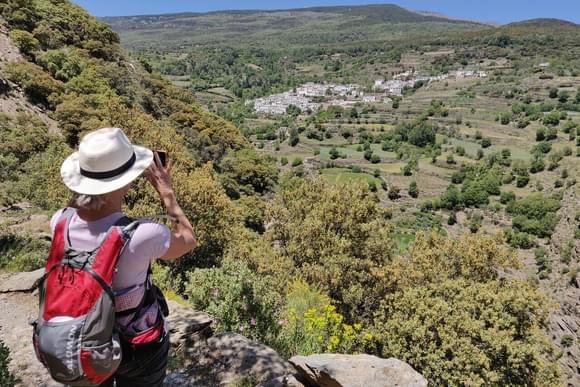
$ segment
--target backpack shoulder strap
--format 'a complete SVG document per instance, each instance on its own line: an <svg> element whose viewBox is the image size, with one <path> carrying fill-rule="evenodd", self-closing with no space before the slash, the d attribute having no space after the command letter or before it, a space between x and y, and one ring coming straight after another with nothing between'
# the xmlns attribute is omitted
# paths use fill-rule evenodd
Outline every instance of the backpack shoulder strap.
<svg viewBox="0 0 580 387"><path fill-rule="evenodd" d="M66 249L70 248L70 240L68 232L70 221L75 211L74 209L66 207L62 210L54 230L49 255L46 264L46 272L47 272L56 265L60 263L64 255Z"/></svg>

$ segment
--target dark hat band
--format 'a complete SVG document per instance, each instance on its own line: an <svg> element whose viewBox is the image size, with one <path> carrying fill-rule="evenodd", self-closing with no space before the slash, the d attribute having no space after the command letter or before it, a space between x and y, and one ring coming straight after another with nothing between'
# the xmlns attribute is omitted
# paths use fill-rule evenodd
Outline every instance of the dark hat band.
<svg viewBox="0 0 580 387"><path fill-rule="evenodd" d="M133 151L131 158L125 163L119 167L113 170L108 171L98 172L88 171L80 167L80 174L85 177L100 180L111 178L119 175L125 172L131 168L134 164L136 160L136 156Z"/></svg>

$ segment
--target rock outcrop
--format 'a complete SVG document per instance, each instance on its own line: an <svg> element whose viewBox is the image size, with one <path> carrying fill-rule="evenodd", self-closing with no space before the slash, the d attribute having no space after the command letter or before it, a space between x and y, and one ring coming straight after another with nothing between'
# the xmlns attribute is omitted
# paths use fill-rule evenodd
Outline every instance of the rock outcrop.
<svg viewBox="0 0 580 387"><path fill-rule="evenodd" d="M359 355L321 354L320 355L300 356L293 357L288 361L298 370L299 378L311 385L323 387L374 387L385 386L426 387L428 383L425 378L406 363L394 358L384 359L365 354Z"/></svg>
<svg viewBox="0 0 580 387"><path fill-rule="evenodd" d="M44 274L44 268L43 268L30 272L16 273L8 274L0 274L0 293L17 292L24 292L33 291L37 287L40 280Z"/></svg>
<svg viewBox="0 0 580 387"><path fill-rule="evenodd" d="M305 356L297 356L287 361L271 348L235 333L223 333L214 335L212 331L213 321L212 317L175 301L169 300L170 314L169 319L172 350L165 387L192 386L258 385L262 387L345 386L396 386L423 387L428 384L423 377L407 364L395 359L383 359L368 355L346 355L330 354ZM36 317L38 309L38 296L33 292L44 270L27 273L7 273L0 275L0 309L10 311L0 315L0 339L10 348L12 360L10 366L11 371L21 379L21 386L40 386L47 387L58 386L35 358L30 338L31 328L27 323Z"/></svg>
<svg viewBox="0 0 580 387"><path fill-rule="evenodd" d="M559 220L550 239L549 252L552 263L552 273L549 278L540 282L541 288L557 302L559 307L554 309L550 315L549 328L549 333L553 342L562 351L562 355L558 360L564 373L567 386L580 387L580 329L580 274L577 270L580 257L580 240L575 238L574 230L579 227L578 222L575 217L580 208L578 204L578 199L574 186L564 192L560 210L557 213ZM563 257L566 253L569 257L570 263L566 263ZM565 344L567 339L572 339L572 344Z"/></svg>

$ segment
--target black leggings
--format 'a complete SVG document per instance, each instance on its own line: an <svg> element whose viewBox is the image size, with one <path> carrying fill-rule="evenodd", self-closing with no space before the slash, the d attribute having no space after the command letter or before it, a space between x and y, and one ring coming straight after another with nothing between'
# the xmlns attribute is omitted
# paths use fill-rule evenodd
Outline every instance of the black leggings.
<svg viewBox="0 0 580 387"><path fill-rule="evenodd" d="M164 337L151 343L133 346L133 345L122 342L122 361L117 371L113 377L100 385L100 387L162 387L166 374L166 370L170 346L169 333L166 333Z"/></svg>

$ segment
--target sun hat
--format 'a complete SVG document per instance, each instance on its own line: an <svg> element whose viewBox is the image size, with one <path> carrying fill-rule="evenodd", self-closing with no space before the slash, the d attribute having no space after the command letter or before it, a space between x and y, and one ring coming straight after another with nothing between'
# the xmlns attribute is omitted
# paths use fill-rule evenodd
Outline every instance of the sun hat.
<svg viewBox="0 0 580 387"><path fill-rule="evenodd" d="M104 128L92 132L83 137L79 146L79 150L68 157L61 166L61 175L65 185L74 192L81 194L98 195L112 192L125 186L142 174L149 166L153 160L153 152L145 147L133 145L122 130L118 128Z"/></svg>

